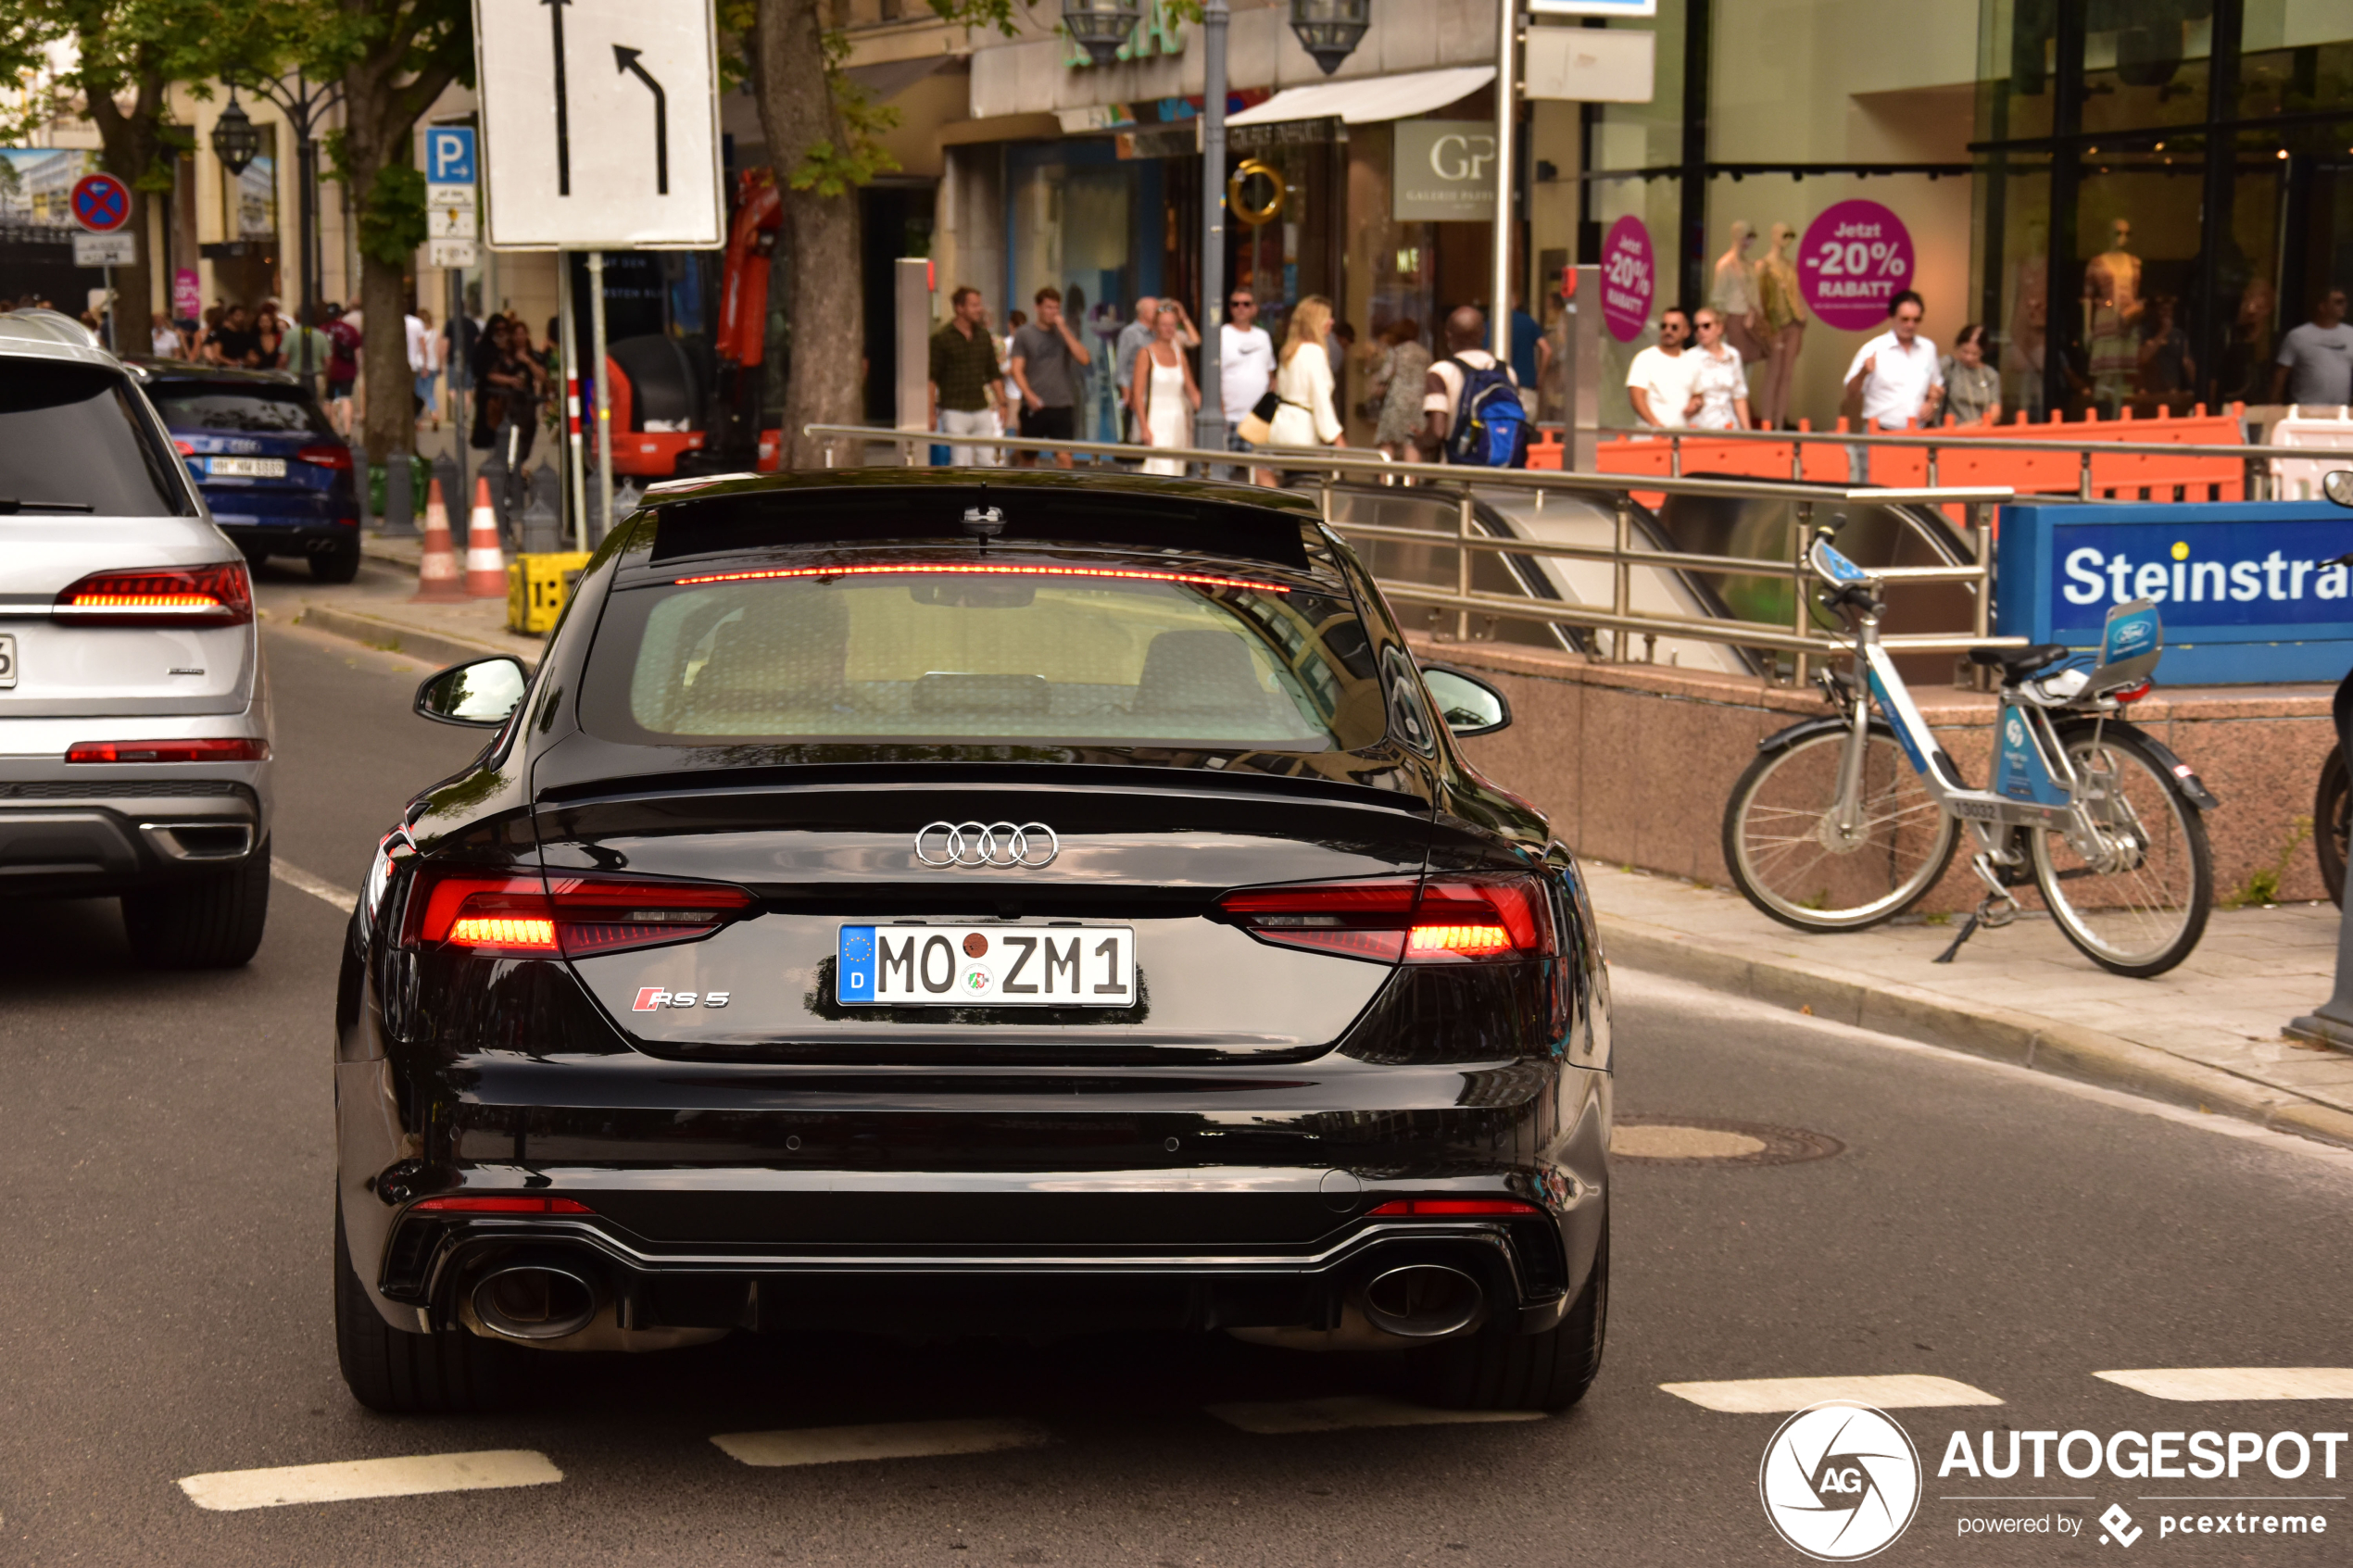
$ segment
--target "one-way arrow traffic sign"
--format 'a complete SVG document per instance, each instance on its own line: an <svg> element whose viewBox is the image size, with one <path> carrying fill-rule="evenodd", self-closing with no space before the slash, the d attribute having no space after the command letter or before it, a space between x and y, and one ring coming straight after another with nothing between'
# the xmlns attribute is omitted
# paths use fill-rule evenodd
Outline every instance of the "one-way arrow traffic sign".
<svg viewBox="0 0 2353 1568"><path fill-rule="evenodd" d="M494 249L708 248L724 242L720 181L716 49L711 0L474 0L482 123L478 171L483 183L487 240ZM647 144L648 97L652 113L650 169ZM673 97L682 110L674 124L668 110ZM610 53L612 71L594 66Z"/></svg>

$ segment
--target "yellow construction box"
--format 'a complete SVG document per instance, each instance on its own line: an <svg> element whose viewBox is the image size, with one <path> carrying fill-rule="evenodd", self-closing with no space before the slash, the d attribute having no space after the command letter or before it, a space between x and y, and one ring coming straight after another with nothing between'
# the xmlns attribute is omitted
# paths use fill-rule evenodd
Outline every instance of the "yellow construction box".
<svg viewBox="0 0 2353 1568"><path fill-rule="evenodd" d="M554 628L563 608L571 583L592 558L590 552L556 552L517 555L508 565L508 630L529 635L544 635Z"/></svg>

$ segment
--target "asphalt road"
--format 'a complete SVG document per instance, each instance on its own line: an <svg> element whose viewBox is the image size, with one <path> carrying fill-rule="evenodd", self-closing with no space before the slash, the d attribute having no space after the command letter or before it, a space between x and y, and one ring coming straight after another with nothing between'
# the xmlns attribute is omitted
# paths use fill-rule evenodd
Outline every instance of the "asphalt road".
<svg viewBox="0 0 2353 1568"><path fill-rule="evenodd" d="M2353 1156L1634 976L1618 977L1620 1112L1779 1123L1838 1140L1834 1156L1785 1165L1620 1162L1615 1173L1615 1287L1607 1365L1586 1403L1556 1419L1265 1435L1235 1429L1203 1407L1386 1391L1382 1367L1208 1341L1126 1336L1035 1344L736 1341L661 1358L562 1358L530 1406L493 1419L384 1419L357 1408L337 1379L329 1319L329 1017L342 912L281 883L260 957L233 974L157 977L130 967L111 904L0 907L0 1561L45 1563L1801 1563L1769 1531L1755 1491L1760 1455L1782 1417L1705 1410L1661 1383L1906 1373L1953 1378L2005 1401L1999 1408L1896 1410L1929 1470L1917 1519L1881 1562L2342 1562L2353 1513L2342 1499L2292 1505L2328 1519L2326 1537L2159 1537L2160 1509L2287 1512L2285 1503L2144 1503L2147 1493L2342 1499L2347 1480L2203 1482L1976 1482L1934 1474L1952 1430L2347 1429L2353 1402L2171 1404L2093 1377L2109 1368L2343 1365L2353 1288ZM280 721L279 859L348 888L409 792L464 760L470 739L406 716L415 662L274 628L265 634ZM200 1510L175 1482L209 1472L490 1449L535 1449L562 1474L554 1485L221 1512ZM724 1433L961 1418L1021 1419L1051 1441L1004 1452L752 1469L710 1442ZM1958 1519L2008 1513L2081 1523L2082 1534L1959 1539ZM2135 1516L2136 1547L2102 1546L2095 1516L2113 1501ZM2075 1494L2075 1500L1997 1505L1943 1500L1957 1494Z"/></svg>

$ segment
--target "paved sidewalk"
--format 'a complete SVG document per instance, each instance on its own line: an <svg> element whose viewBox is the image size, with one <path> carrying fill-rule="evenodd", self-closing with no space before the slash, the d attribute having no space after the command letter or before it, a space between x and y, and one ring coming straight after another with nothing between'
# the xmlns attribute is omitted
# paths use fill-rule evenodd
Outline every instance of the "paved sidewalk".
<svg viewBox="0 0 2353 1568"><path fill-rule="evenodd" d="M2338 911L2329 904L2302 904L2213 912L2200 947L2175 971L2153 980L2129 980L2098 969L2071 947L2049 918L2029 913L2004 930L1977 932L1950 966L1932 962L1957 933L1960 924L1895 923L1845 935L1807 935L1769 921L1734 892L1617 868L1589 866L1593 896L1613 962L1652 970L1869 1028L2063 1073L2353 1146L2353 1056L2284 1039L2283 1025L2327 998L2333 987Z"/></svg>
<svg viewBox="0 0 2353 1568"><path fill-rule="evenodd" d="M264 602L296 622L374 646L406 653L438 663L453 663L492 653L509 653L535 667L544 650L544 640L506 631L506 601L502 596L447 604L410 604L422 546L417 538L384 540L371 531L363 535L363 552L371 568L353 585L330 587L299 581L282 583L271 579L265 584ZM288 600L298 603L298 610L286 609Z"/></svg>

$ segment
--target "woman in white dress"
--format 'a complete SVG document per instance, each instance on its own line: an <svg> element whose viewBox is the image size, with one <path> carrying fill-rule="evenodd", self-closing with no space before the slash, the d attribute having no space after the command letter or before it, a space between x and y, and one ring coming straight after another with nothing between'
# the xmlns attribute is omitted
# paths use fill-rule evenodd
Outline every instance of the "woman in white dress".
<svg viewBox="0 0 2353 1568"><path fill-rule="evenodd" d="M1700 409L1690 418L1690 428L1704 430L1738 430L1749 428L1751 424L1742 356L1727 345L1725 319L1714 307L1703 307L1693 315L1696 346L1686 352L1697 358L1692 390L1702 399Z"/></svg>
<svg viewBox="0 0 2353 1568"><path fill-rule="evenodd" d="M1346 446L1343 428L1334 409L1334 381L1327 346L1332 312L1330 302L1321 295L1308 295L1290 313L1285 343L1279 354L1274 390L1282 402L1270 424L1269 447Z"/></svg>
<svg viewBox="0 0 2353 1568"><path fill-rule="evenodd" d="M1201 400L1190 365L1177 341L1182 323L1179 311L1173 306L1163 305L1154 318L1154 337L1144 345L1138 374L1132 378L1129 397L1137 429L1146 445L1167 447L1188 446L1188 431ZM1150 458L1141 467L1146 473L1182 477L1188 465L1176 458Z"/></svg>

